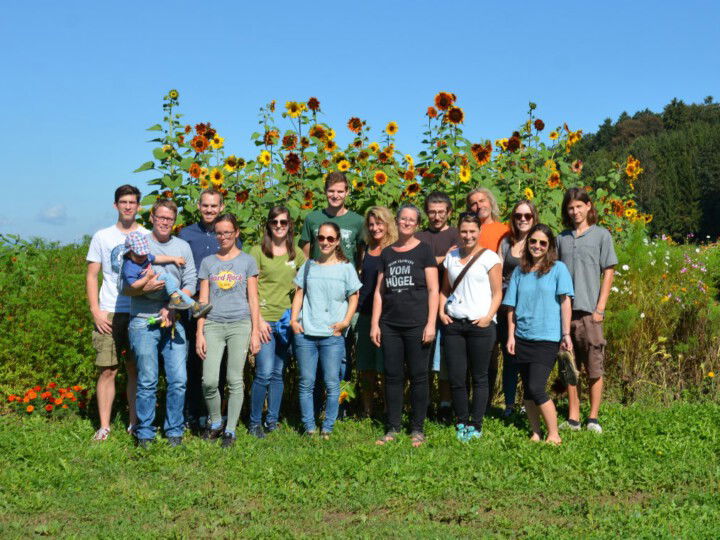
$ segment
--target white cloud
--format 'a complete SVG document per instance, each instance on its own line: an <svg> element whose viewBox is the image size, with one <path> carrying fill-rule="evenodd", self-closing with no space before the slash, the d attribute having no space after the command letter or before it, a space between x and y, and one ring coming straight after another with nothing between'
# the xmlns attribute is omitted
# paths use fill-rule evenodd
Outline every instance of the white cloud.
<svg viewBox="0 0 720 540"><path fill-rule="evenodd" d="M68 217L65 205L63 204L56 204L45 208L39 213L37 217L39 221L54 225L65 225L68 221Z"/></svg>

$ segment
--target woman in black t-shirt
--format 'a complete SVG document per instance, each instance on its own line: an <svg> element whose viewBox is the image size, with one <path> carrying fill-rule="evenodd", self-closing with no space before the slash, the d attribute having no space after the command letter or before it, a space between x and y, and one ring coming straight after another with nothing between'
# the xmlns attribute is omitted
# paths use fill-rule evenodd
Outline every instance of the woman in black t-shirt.
<svg viewBox="0 0 720 540"><path fill-rule="evenodd" d="M428 355L435 336L438 301L438 279L437 264L431 248L414 237L420 218L420 210L412 205L403 205L397 214L398 240L381 252L381 266L375 293L370 334L372 341L383 349L385 378L385 394L387 414L387 433L376 443L381 445L395 440L400 428L403 401L404 369L406 365L410 380L411 420L411 436L413 446L420 446L425 440L423 428L429 399L428 374Z"/></svg>

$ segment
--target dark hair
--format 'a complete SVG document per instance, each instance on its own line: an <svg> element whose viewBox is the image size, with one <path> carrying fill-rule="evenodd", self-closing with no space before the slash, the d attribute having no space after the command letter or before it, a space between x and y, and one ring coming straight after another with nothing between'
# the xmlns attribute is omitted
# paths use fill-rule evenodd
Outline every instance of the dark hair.
<svg viewBox="0 0 720 540"><path fill-rule="evenodd" d="M217 217L214 223L216 225L221 222L225 221L230 222L233 226L234 231L239 231L239 226L236 218L234 214L229 213L225 213Z"/></svg>
<svg viewBox="0 0 720 540"><path fill-rule="evenodd" d="M261 247L261 252L269 258L273 258L272 247L272 240L271 221L279 215L286 214L288 219L288 228L287 235L285 239L285 243L289 260L294 260L295 256L294 241L294 224L290 212L285 206L278 205L272 207L269 211L265 225Z"/></svg>
<svg viewBox="0 0 720 540"><path fill-rule="evenodd" d="M324 186L324 191L328 191L329 187L337 183L344 183L347 191L349 188L349 184L346 175L342 172L336 171L327 175Z"/></svg>
<svg viewBox="0 0 720 540"><path fill-rule="evenodd" d="M509 242L512 247L519 239L520 233L514 216L516 212L521 205L527 205L530 209L534 225L538 224L538 213L534 204L529 199L523 199L515 204L510 214L511 228L511 233L509 236Z"/></svg>
<svg viewBox="0 0 720 540"><path fill-rule="evenodd" d="M214 188L206 188L201 192L199 197L198 200L198 206L202 200L203 196L208 195L216 195L219 197L220 203L222 206L224 203L224 197L222 193L216 189Z"/></svg>
<svg viewBox="0 0 720 540"><path fill-rule="evenodd" d="M140 202L141 194L140 190L136 187L128 184L126 184L119 187L115 190L114 197L114 203L117 204L120 198L126 195L135 195L138 203Z"/></svg>
<svg viewBox="0 0 720 540"><path fill-rule="evenodd" d="M442 203L446 204L447 210L450 213L453 209L452 203L450 197L446 193L439 191L432 191L426 198L424 202L424 209L427 214L430 203L431 204L438 203Z"/></svg>
<svg viewBox="0 0 720 540"><path fill-rule="evenodd" d="M327 221L320 225L318 231L324 227L327 226L332 228L337 236L338 242L335 247L335 254L338 259L342 262L349 262L348 258L347 258L342 249L341 244L341 234L340 227L334 222Z"/></svg>
<svg viewBox="0 0 720 540"><path fill-rule="evenodd" d="M457 227L459 228L464 223L472 223L476 224L479 229L480 229L482 225L478 216L475 212L464 212L460 214Z"/></svg>
<svg viewBox="0 0 720 540"><path fill-rule="evenodd" d="M543 224L536 224L530 230L525 244L521 258L521 269L523 273L530 273L534 264L531 255L529 251L530 239L535 232L542 232L548 239L548 246L547 251L537 271L537 277L547 274L558 259L557 248L554 235L551 229L547 226Z"/></svg>
<svg viewBox="0 0 720 540"><path fill-rule="evenodd" d="M400 215L403 210L407 209L411 210L415 212L417 216L417 221L416 225L419 226L422 220L422 216L420 210L415 205L408 203L403 203L398 209L396 213L396 221L399 220Z"/></svg>
<svg viewBox="0 0 720 540"><path fill-rule="evenodd" d="M587 221L590 226L598 222L598 214L587 192L583 188L573 187L566 191L562 204L562 221L564 226L570 229L574 229L574 223L568 213L568 207L570 203L576 200L580 201L586 204L590 204L591 207L587 215Z"/></svg>

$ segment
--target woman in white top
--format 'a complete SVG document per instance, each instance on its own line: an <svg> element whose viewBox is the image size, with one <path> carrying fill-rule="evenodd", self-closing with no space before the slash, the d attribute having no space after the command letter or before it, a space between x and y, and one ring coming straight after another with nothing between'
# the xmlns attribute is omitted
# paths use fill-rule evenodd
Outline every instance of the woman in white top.
<svg viewBox="0 0 720 540"><path fill-rule="evenodd" d="M481 225L477 216L472 213L463 213L459 222L460 247L448 253L443 264L445 268L439 303L439 317L446 328L443 335L448 372L453 404L458 421L458 439L464 442L481 435L483 419L487 405L489 388L488 369L496 336L495 317L502 298L501 260L494 251L482 248L478 241ZM473 396L471 421L468 405L469 397L466 382L468 366L471 372Z"/></svg>

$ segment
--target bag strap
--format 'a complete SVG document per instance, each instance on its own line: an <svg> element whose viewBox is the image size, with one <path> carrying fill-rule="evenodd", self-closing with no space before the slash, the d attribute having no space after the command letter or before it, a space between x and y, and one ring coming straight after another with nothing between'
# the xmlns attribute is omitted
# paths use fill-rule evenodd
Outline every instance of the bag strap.
<svg viewBox="0 0 720 540"><path fill-rule="evenodd" d="M451 288L450 294L454 293L454 292L468 271L471 267L480 257L486 250L486 248L483 248L476 254L470 260L461 271L454 282Z"/></svg>

